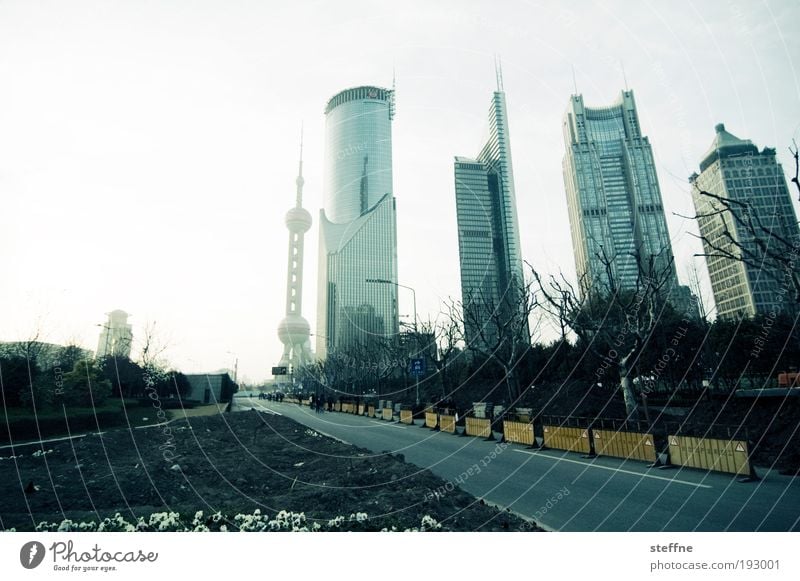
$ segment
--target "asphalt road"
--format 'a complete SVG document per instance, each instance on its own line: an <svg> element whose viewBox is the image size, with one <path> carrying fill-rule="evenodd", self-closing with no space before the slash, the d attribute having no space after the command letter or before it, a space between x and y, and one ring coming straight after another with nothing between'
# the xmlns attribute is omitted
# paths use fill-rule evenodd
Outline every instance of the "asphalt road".
<svg viewBox="0 0 800 581"><path fill-rule="evenodd" d="M568 531L800 531L800 479L759 470L760 481L741 483L730 475L678 468L667 469L647 468L646 463L608 458L586 459L577 454L551 450L535 451L515 444L499 447L497 442L432 431L418 425L410 426L342 413L317 414L309 408L292 404L237 398L235 411L253 408L278 412L324 434L377 453L402 454L406 461L432 472L479 498L534 519L546 528Z"/></svg>

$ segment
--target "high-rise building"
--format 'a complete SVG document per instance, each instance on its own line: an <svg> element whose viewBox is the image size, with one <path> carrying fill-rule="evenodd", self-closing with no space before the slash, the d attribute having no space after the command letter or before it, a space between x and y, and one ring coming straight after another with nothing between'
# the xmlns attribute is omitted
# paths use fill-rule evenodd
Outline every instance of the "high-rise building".
<svg viewBox="0 0 800 581"><path fill-rule="evenodd" d="M782 168L776 158L775 150L770 148L760 150L749 140L743 140L728 132L723 124L717 124L715 139L700 161L700 172L689 177L693 187L693 199L698 218L698 225L707 255L706 261L718 316L723 319L782 311L788 304L794 292L786 287L782 272L771 272L768 262L762 265L758 260L739 261L719 254L714 248L726 250L735 255L740 253L736 245L741 245L748 257L757 257L761 255L756 239L729 215L713 212L722 208L721 204L699 193L705 191L715 196L747 205L754 218L769 230L770 235L760 238L764 244L772 244L773 251L789 250L785 243L775 246L775 239L781 239L791 244L797 244L800 239L796 215Z"/></svg>
<svg viewBox="0 0 800 581"><path fill-rule="evenodd" d="M461 281L466 340L470 344L477 340L478 326L483 326L486 338L494 332L488 318L494 310L515 303L523 278L513 171L505 94L499 81L498 90L494 92L489 111L489 137L476 158L455 157L454 167Z"/></svg>
<svg viewBox="0 0 800 581"><path fill-rule="evenodd" d="M304 181L302 173L302 137L301 135L300 156L296 186L296 206L288 211L285 220L289 233L289 252L288 257L285 317L279 324L278 335L284 347L279 366L297 368L310 362L313 358L310 347L310 325L302 315L303 267L304 247L304 235L312 225L311 215L302 206L302 197Z"/></svg>
<svg viewBox="0 0 800 581"><path fill-rule="evenodd" d="M329 100L325 109L326 119L324 206L320 214L320 245L317 326L317 356L322 358L334 351L345 351L360 344L368 344L374 337L394 337L398 334L396 212L392 181L392 150L391 123L394 116L394 90L370 86L362 86L341 91Z"/></svg>
<svg viewBox="0 0 800 581"><path fill-rule="evenodd" d="M126 322L129 314L121 310L115 310L106 314L108 318L106 324L100 325L102 329L100 334L96 356L100 358L108 356L129 357L130 355L133 337L131 325Z"/></svg>
<svg viewBox="0 0 800 581"><path fill-rule="evenodd" d="M609 106L595 108L585 107L582 95L572 95L563 122L566 151L563 161L563 171L576 267L581 292L609 293L613 285L617 290L634 290L641 275L637 257L646 265L652 257L656 272L667 272L673 281L666 284L672 297L679 297L676 302L685 303L688 293L686 287L678 287L669 235L651 146L647 137L642 135L633 92L625 89L616 102ZM610 278L605 263L610 263Z"/></svg>

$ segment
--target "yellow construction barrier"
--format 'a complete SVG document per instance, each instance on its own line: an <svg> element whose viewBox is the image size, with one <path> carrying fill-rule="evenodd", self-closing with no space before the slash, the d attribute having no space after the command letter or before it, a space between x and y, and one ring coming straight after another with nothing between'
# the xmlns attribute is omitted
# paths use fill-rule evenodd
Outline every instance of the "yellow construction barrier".
<svg viewBox="0 0 800 581"><path fill-rule="evenodd" d="M589 454L591 451L589 430L585 428L543 425L544 447Z"/></svg>
<svg viewBox="0 0 800 581"><path fill-rule="evenodd" d="M491 420L481 418L467 417L465 421L467 435L472 436L488 438L492 435L491 426Z"/></svg>
<svg viewBox="0 0 800 581"><path fill-rule="evenodd" d="M359 404L358 407L358 415L364 415L366 407L365 404Z"/></svg>
<svg viewBox="0 0 800 581"><path fill-rule="evenodd" d="M382 413L382 418L385 420L391 421L393 418L393 410L390 408L383 408Z"/></svg>
<svg viewBox="0 0 800 581"><path fill-rule="evenodd" d="M370 405L368 408L368 417L375 417L375 409L376 409L374 405Z"/></svg>
<svg viewBox="0 0 800 581"><path fill-rule="evenodd" d="M676 465L731 473L748 477L751 473L747 441L741 440L726 440L718 439L668 435L670 462Z"/></svg>
<svg viewBox="0 0 800 581"><path fill-rule="evenodd" d="M338 412L340 412L342 408L342 404L340 402L336 402L334 406L334 410Z"/></svg>
<svg viewBox="0 0 800 581"><path fill-rule="evenodd" d="M425 423L426 427L431 428L436 428L437 424L438 417L435 412L425 412Z"/></svg>
<svg viewBox="0 0 800 581"><path fill-rule="evenodd" d="M400 423L410 424L409 425L413 424L413 414L412 410L400 410Z"/></svg>
<svg viewBox="0 0 800 581"><path fill-rule="evenodd" d="M503 421L503 431L504 437L507 442L524 444L529 446L533 446L535 442L533 424L519 421Z"/></svg>
<svg viewBox="0 0 800 581"><path fill-rule="evenodd" d="M445 432L456 433L455 416L447 415L439 415L440 430Z"/></svg>
<svg viewBox="0 0 800 581"><path fill-rule="evenodd" d="M655 443L652 434L636 432L630 432L600 429L592 429L595 454L601 455L652 462L656 461Z"/></svg>

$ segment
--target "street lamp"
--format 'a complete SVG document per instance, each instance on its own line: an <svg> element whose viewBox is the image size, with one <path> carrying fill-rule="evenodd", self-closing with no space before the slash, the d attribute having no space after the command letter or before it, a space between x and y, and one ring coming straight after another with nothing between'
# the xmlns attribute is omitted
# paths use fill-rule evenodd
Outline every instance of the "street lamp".
<svg viewBox="0 0 800 581"><path fill-rule="evenodd" d="M388 284L407 289L412 292L413 305L414 313L414 327L416 332L417 326L417 318L416 295L415 290L411 287L404 285L398 283L390 280L384 279L379 279L369 278L364 281L368 283Z"/></svg>
<svg viewBox="0 0 800 581"><path fill-rule="evenodd" d="M369 278L364 281L368 283L388 284L407 289L412 292L414 315L414 330L416 347L419 348L418 331L418 324L416 300L416 294L414 288L386 279L381 279ZM416 384L416 403L418 406L420 402L419 391L419 374L415 372Z"/></svg>

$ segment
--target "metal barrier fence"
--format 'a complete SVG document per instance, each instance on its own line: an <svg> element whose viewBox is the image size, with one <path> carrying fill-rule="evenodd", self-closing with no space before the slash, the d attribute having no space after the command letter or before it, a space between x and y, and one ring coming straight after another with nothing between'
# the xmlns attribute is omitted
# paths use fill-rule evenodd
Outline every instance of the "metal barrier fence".
<svg viewBox="0 0 800 581"><path fill-rule="evenodd" d="M591 445L589 429L585 428L551 425L545 424L543 428L544 447L591 454Z"/></svg>
<svg viewBox="0 0 800 581"><path fill-rule="evenodd" d="M437 427L438 421L438 416L436 412L425 412L425 426L432 429Z"/></svg>
<svg viewBox="0 0 800 581"><path fill-rule="evenodd" d="M455 416L449 415L439 414L439 420L440 430L444 432L455 433L456 431L456 425Z"/></svg>
<svg viewBox="0 0 800 581"><path fill-rule="evenodd" d="M413 414L412 410L401 410L399 416L401 423L409 424L409 425L413 424Z"/></svg>
<svg viewBox="0 0 800 581"><path fill-rule="evenodd" d="M532 447L535 443L533 424L529 422L511 421L505 420L507 421L503 421L503 431L504 437L507 442L524 444Z"/></svg>
<svg viewBox="0 0 800 581"><path fill-rule="evenodd" d="M598 429L592 429L592 435L594 450L597 455L602 455L628 459L656 462L656 455L655 442L652 434L648 433L632 432Z"/></svg>
<svg viewBox="0 0 800 581"><path fill-rule="evenodd" d="M748 476L752 474L749 457L748 445L746 440L728 440L678 435L669 435L668 438L670 462L676 465L730 473L738 475Z"/></svg>
<svg viewBox="0 0 800 581"><path fill-rule="evenodd" d="M467 435L472 436L488 438L492 436L491 423L490 419L467 417L465 420L465 431Z"/></svg>

